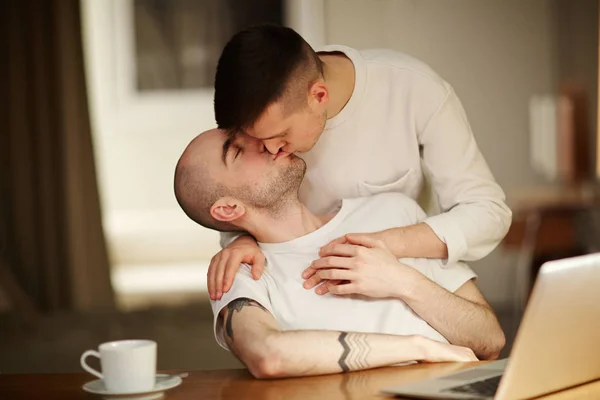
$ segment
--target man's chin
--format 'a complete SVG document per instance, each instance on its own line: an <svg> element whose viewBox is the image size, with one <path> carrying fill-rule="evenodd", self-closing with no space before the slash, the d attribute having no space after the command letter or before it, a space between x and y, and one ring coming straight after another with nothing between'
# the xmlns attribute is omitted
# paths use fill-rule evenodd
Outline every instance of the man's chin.
<svg viewBox="0 0 600 400"><path fill-rule="evenodd" d="M306 164L304 160L292 154L293 155L288 156L286 165L281 165L280 173L280 177L286 180L289 184L289 188L299 188L302 181L304 177L306 170Z"/></svg>
<svg viewBox="0 0 600 400"><path fill-rule="evenodd" d="M275 162L280 162L287 165L292 164L303 162L302 158L297 155L293 153L287 153L284 155L278 155L276 159L275 157Z"/></svg>

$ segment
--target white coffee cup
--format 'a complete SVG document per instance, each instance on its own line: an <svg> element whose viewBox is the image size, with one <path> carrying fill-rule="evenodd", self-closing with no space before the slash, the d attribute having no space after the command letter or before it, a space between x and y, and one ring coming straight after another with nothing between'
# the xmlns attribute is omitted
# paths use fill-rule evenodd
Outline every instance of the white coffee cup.
<svg viewBox="0 0 600 400"><path fill-rule="evenodd" d="M88 350L83 353L80 360L83 369L103 380L107 390L116 393L137 393L151 390L155 384L157 343L150 340L120 340L101 344L98 349L100 351ZM88 356L94 356L100 359L102 373L99 372L87 365L85 361Z"/></svg>

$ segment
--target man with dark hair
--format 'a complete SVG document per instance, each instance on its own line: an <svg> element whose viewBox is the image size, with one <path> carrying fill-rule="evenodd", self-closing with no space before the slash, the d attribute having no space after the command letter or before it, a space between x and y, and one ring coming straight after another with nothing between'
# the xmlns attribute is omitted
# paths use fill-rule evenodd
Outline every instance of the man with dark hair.
<svg viewBox="0 0 600 400"><path fill-rule="evenodd" d="M404 54L389 50L356 50L345 46L333 45L315 51L292 29L274 26L258 26L236 33L224 49L218 64L215 82L215 113L218 126L235 135L247 135L260 140L268 151L277 156L299 152L309 167L299 195L312 212L326 213L341 199L390 192L402 193L415 200L419 195L427 172L442 212L409 226L394 227L370 234L371 238L383 241L396 257L443 258L445 264L481 259L494 249L507 232L511 221L511 212L505 203L504 193L494 179L477 146L461 104L453 88L425 64ZM229 244L211 260L208 278L209 293L212 299L218 299L229 289L241 261L251 264L253 277L257 280L264 268L264 256L251 236L222 235L222 245Z"/></svg>
<svg viewBox="0 0 600 400"><path fill-rule="evenodd" d="M259 280L251 279L248 264L238 270L232 289L219 300L213 300L215 337L222 347L232 350L255 377L279 377L320 374L371 368L411 361L472 361L481 358L496 358L504 344L504 337L495 315L473 282L475 274L462 262L442 269L440 260L410 259L398 260L383 243L364 235L347 235L347 243L335 245L335 251L345 256L326 256L312 266L318 273L305 284L301 276L322 245L334 238L357 229L367 232L415 223L426 215L415 202L398 192L340 201L332 214L314 214L299 200L298 192L306 170L306 162L294 155L271 155L257 139L227 136L222 130L212 130L199 135L186 149L177 166L175 176L175 193L179 203L189 217L206 227L249 232L257 239L269 266ZM321 277L332 280L311 291ZM331 286L333 279L344 284ZM360 291L364 296L351 295Z"/></svg>
<svg viewBox="0 0 600 400"><path fill-rule="evenodd" d="M260 29L248 29L245 35L237 35L233 37L221 55L217 70L217 77L215 81L215 117L219 126L230 131L244 131L251 128L254 123L264 112L266 106L280 100L283 114L287 116L307 108L308 104L306 99L307 89L315 82L323 77L322 62L312 48L294 30L266 25ZM264 64L264 57L257 57L256 50L261 49L266 58L279 61L276 63ZM323 129L325 118L323 113L320 129ZM265 36L272 40L265 42ZM246 67L242 70L238 67L242 65Z"/></svg>

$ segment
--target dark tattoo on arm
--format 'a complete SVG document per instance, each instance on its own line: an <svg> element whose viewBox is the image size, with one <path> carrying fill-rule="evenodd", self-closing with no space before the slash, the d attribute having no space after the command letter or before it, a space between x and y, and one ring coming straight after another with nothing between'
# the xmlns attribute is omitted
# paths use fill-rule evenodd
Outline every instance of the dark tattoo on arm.
<svg viewBox="0 0 600 400"><path fill-rule="evenodd" d="M343 372L347 372L355 370L360 370L370 368L367 359L371 349L367 342L367 334L342 332L339 337L338 340L341 344L344 350L339 360L339 364Z"/></svg>
<svg viewBox="0 0 600 400"><path fill-rule="evenodd" d="M233 335L232 320L234 311L240 312L244 307L249 306L255 306L267 311L265 307L253 300L246 298L239 298L232 301L226 306L228 311L227 314L225 329L227 335L232 341L234 340Z"/></svg>

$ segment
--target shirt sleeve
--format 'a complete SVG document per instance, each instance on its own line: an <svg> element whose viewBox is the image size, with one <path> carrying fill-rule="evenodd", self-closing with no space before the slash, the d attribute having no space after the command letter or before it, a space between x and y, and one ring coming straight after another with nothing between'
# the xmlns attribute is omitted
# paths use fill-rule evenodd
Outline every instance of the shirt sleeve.
<svg viewBox="0 0 600 400"><path fill-rule="evenodd" d="M507 233L512 219L512 214L505 201L505 194L495 180L477 145L462 105L452 88L447 86L447 91L439 107L434 113L419 136L419 141L423 148L423 162L431 177L432 185L443 213L428 218L424 221L448 247L448 258L443 264L452 265L460 260L471 261L481 259L492 251Z"/></svg>
<svg viewBox="0 0 600 400"><path fill-rule="evenodd" d="M478 278L475 273L466 263L460 262L442 267L440 260L426 259L421 258L417 259L412 259L406 258L399 261L415 269L440 286L452 293L453 293L470 280Z"/></svg>
<svg viewBox="0 0 600 400"><path fill-rule="evenodd" d="M441 265L431 266L431 279L439 285L450 292L453 293L470 280L478 278L474 271L463 262L458 262L458 263L442 268Z"/></svg>
<svg viewBox="0 0 600 400"><path fill-rule="evenodd" d="M223 294L221 300L211 300L211 305L213 312L213 329L216 341L220 346L226 350L230 350L226 342L224 337L222 324L218 324L218 316L222 309L234 300L241 298L247 298L256 301L269 311L273 315L274 315L267 288L264 275L258 280L254 280L251 275L251 267L246 264L242 264L236 275L232 286L229 292Z"/></svg>

